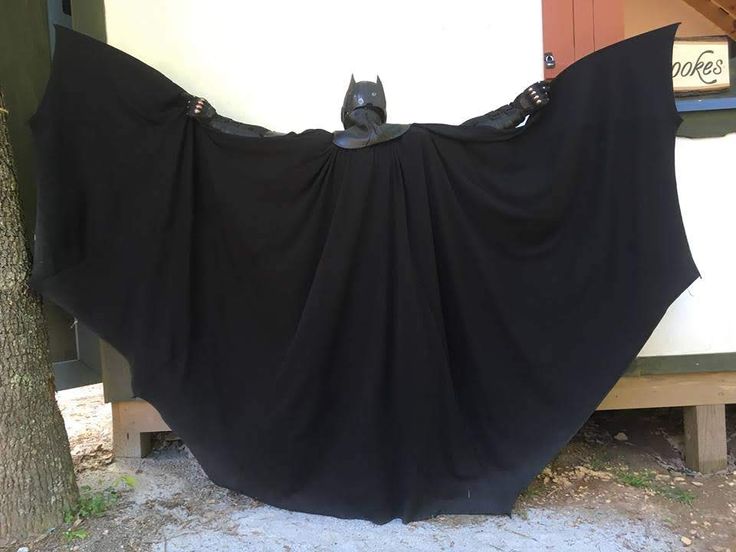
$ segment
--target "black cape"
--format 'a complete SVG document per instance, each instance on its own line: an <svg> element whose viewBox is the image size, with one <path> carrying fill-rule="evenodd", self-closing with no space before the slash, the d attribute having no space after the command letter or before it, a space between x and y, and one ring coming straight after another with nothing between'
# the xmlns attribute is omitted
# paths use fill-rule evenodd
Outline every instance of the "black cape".
<svg viewBox="0 0 736 552"><path fill-rule="evenodd" d="M578 60L551 83L551 104L511 131L416 123L401 138L364 149L343 150L332 143L332 132L314 130L263 139L220 134L185 115L182 88L149 66L119 50L60 27L49 84L31 123L39 156L38 208L32 286L99 333L131 361L134 393L153 404L189 447L213 482L287 509L378 521L419 519L441 513L508 513L521 491L581 426L632 361L673 300L698 276L683 229L674 176L674 138L681 119L675 109L670 70L675 24L625 40Z"/></svg>

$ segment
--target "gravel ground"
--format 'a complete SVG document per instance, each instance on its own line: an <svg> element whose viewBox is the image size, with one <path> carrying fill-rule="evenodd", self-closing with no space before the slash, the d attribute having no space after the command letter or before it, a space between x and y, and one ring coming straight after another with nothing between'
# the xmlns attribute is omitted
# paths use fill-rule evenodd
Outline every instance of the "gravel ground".
<svg viewBox="0 0 736 552"><path fill-rule="evenodd" d="M380 550L429 552L501 550L506 551L537 551L544 550L577 552L668 551L681 546L678 536L662 523L653 520L635 519L609 510L584 507L536 507L525 509L512 516L443 516L427 521L404 524L397 521L381 526L366 522L291 512L265 505L211 484L192 457L184 450L171 446L142 461L116 461L104 474L88 472L85 481L98 489L115 479L117 473L133 473L137 481L135 488L124 493L124 502L118 505L108 521L97 520L105 529L92 528L87 539L74 544L80 550L149 550L157 552L196 552L207 550L222 552L279 551L316 552L320 551L371 552Z"/></svg>
<svg viewBox="0 0 736 552"><path fill-rule="evenodd" d="M15 552L24 545L32 552L71 551L106 552L190 552L427 551L480 551L651 552L681 550L736 552L736 468L732 454L728 471L705 477L685 469L682 459L682 417L680 409L596 413L575 438L539 476L521 498L512 516L442 516L426 521L404 524L396 521L379 527L368 522L291 512L268 506L211 483L183 443L172 434L160 434L156 449L148 458L111 460L110 407L103 402L100 384L57 393L67 426L80 485L88 496L113 496L99 515L85 516L26 543L14 543L8 550ZM729 408L730 451L736 436L736 410Z"/></svg>

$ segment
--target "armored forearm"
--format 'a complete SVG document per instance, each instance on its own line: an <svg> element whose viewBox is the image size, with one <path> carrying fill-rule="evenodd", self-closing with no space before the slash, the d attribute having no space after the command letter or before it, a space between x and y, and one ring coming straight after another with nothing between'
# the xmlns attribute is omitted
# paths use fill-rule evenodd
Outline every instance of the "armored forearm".
<svg viewBox="0 0 736 552"><path fill-rule="evenodd" d="M467 120L460 126L486 126L502 130L516 127L529 115L539 110L549 103L549 85L546 81L541 81L530 86L517 96L514 101L484 115Z"/></svg>
<svg viewBox="0 0 736 552"><path fill-rule="evenodd" d="M260 126L243 123L234 120L217 114L215 109L206 99L192 96L188 99L187 108L187 114L205 125L227 134L240 136L253 137L260 137L275 136L279 134Z"/></svg>

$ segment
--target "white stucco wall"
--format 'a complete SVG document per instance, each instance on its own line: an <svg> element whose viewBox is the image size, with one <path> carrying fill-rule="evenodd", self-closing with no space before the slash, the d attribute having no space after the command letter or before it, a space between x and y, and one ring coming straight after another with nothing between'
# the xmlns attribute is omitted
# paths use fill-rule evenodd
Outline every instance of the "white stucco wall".
<svg viewBox="0 0 736 552"><path fill-rule="evenodd" d="M524 26L510 25L505 17L500 18L497 3L480 0L371 1L356 4L342 0L243 2L228 0L106 0L108 42L132 54L159 69L191 93L206 97L223 115L281 131L298 131L308 128L340 129L339 113L352 71L357 80L373 80L379 72L386 91L391 122L438 122L455 123L486 112L514 98L526 85L542 78L541 4L538 0L504 3L503 15L522 17ZM359 38L344 41L346 34Z"/></svg>
<svg viewBox="0 0 736 552"><path fill-rule="evenodd" d="M479 0L372 1L364 4L333 0L303 1L236 2L231 0L105 0L108 42L153 66L192 93L206 97L222 115L281 131L340 127L339 109L352 72L358 80L373 80L380 73L387 95L390 121L457 123L508 102L526 85L543 77L541 0L519 0L501 3ZM731 242L736 236L736 185L732 167L736 146L736 134L720 139L677 141L677 178L683 213L693 254L703 277L674 304L643 350L644 355L682 354L736 351L736 267ZM342 40L348 33L360 39Z"/></svg>
<svg viewBox="0 0 736 552"><path fill-rule="evenodd" d="M736 133L722 138L702 139L678 138L676 144L676 171L681 209L692 253L702 276L672 306L642 351L642 355L707 353L736 351L736 178L733 167L736 154Z"/></svg>

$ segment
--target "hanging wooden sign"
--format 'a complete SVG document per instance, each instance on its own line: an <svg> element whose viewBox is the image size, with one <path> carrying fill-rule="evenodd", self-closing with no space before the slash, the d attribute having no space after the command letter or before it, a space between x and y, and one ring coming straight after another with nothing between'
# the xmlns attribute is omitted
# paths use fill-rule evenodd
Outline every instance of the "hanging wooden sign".
<svg viewBox="0 0 736 552"><path fill-rule="evenodd" d="M673 48L672 74L674 91L679 94L686 94L714 92L730 88L728 38L724 36L681 38L676 39Z"/></svg>

